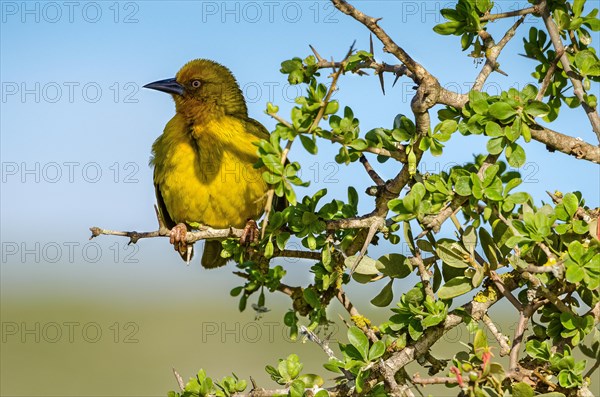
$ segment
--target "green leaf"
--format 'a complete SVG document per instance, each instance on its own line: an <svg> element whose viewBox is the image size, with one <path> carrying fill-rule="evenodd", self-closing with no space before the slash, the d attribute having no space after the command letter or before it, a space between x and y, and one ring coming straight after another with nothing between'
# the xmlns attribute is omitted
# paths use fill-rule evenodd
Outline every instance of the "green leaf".
<svg viewBox="0 0 600 397"><path fill-rule="evenodd" d="M324 384L324 380L321 376L314 374L304 374L298 377L298 379L302 381L307 388L320 387Z"/></svg>
<svg viewBox="0 0 600 397"><path fill-rule="evenodd" d="M305 149L311 154L316 155L318 151L318 148L314 139L314 136L312 139L305 135L300 133L299 137L302 144Z"/></svg>
<svg viewBox="0 0 600 397"><path fill-rule="evenodd" d="M486 147L488 153L495 155L502 153L502 152L504 148L504 138L503 136L499 136L491 139L487 142Z"/></svg>
<svg viewBox="0 0 600 397"><path fill-rule="evenodd" d="M339 105L338 101L334 100L328 102L324 113L325 114L327 115L336 113L339 109Z"/></svg>
<svg viewBox="0 0 600 397"><path fill-rule="evenodd" d="M377 260L376 265L377 270L389 277L394 278L403 278L409 275L413 271L412 266L409 260L405 256L400 254L392 253L393 254L388 254L381 257Z"/></svg>
<svg viewBox="0 0 600 397"><path fill-rule="evenodd" d="M433 29L434 31L435 32L441 35L448 35L455 34L458 30L463 24L463 22L453 21L449 21L451 22L448 22L436 25Z"/></svg>
<svg viewBox="0 0 600 397"><path fill-rule="evenodd" d="M514 116L516 113L515 109L506 102L497 102L489 106L489 114L493 117L497 119L502 121L507 120Z"/></svg>
<svg viewBox="0 0 600 397"><path fill-rule="evenodd" d="M512 143L508 146L507 146L505 154L509 165L515 168L519 168L524 165L526 161L526 157L524 149L516 143Z"/></svg>
<svg viewBox="0 0 600 397"><path fill-rule="evenodd" d="M349 341L356 349L361 355L364 361L368 360L369 343L368 339L364 333L356 326L353 326L348 329L347 336Z"/></svg>
<svg viewBox="0 0 600 397"><path fill-rule="evenodd" d="M455 241L447 239L439 239L437 246L437 255L443 262L449 266L456 268L467 268L470 264L468 260L469 256L468 252L466 251Z"/></svg>
<svg viewBox="0 0 600 397"><path fill-rule="evenodd" d="M583 9L584 4L586 0L574 0L572 7L575 18L581 16Z"/></svg>
<svg viewBox="0 0 600 397"><path fill-rule="evenodd" d="M393 298L393 292L392 287L393 283L393 279L387 283L377 296L372 299L371 302L374 306L381 307L386 307L392 302Z"/></svg>
<svg viewBox="0 0 600 397"><path fill-rule="evenodd" d="M368 355L369 361L373 361L381 357L382 357L385 352L385 345L383 341L379 340L378 339L371 347Z"/></svg>
<svg viewBox="0 0 600 397"><path fill-rule="evenodd" d="M488 348L487 337L484 331L480 329L479 328L475 335L473 343L473 348L477 357L482 360L482 353Z"/></svg>
<svg viewBox="0 0 600 397"><path fill-rule="evenodd" d="M358 265L355 269L355 273L367 275L374 275L379 273L379 269L378 271L375 260L365 255L363 257ZM345 267L352 269L357 258L356 254L345 259Z"/></svg>
<svg viewBox="0 0 600 397"><path fill-rule="evenodd" d="M573 193L568 193L564 195L562 202L566 211L571 218L574 216L578 209L579 200L578 199Z"/></svg>
<svg viewBox="0 0 600 397"><path fill-rule="evenodd" d="M455 184L455 192L461 196L470 196L471 194L470 177L464 175L459 177L458 177Z"/></svg>
<svg viewBox="0 0 600 397"><path fill-rule="evenodd" d="M276 240L277 247L281 250L284 250L288 240L289 240L290 236L290 233L288 232L281 232L281 233L277 235Z"/></svg>
<svg viewBox="0 0 600 397"><path fill-rule="evenodd" d="M442 286L439 290L437 294L438 294L439 299L449 299L465 294L473 289L470 278L464 277L455 277Z"/></svg>
<svg viewBox="0 0 600 397"><path fill-rule="evenodd" d="M271 258L273 255L274 251L274 247L273 243L271 239L270 238L265 247L264 254L267 259Z"/></svg>
<svg viewBox="0 0 600 397"><path fill-rule="evenodd" d="M578 262L580 261L585 252L585 249L582 244L578 241L574 241L569 244L568 249L569 256L575 261Z"/></svg>
<svg viewBox="0 0 600 397"><path fill-rule="evenodd" d="M295 380L290 384L289 389L289 396L292 397L303 397L306 387L303 381L299 380Z"/></svg>
<svg viewBox="0 0 600 397"><path fill-rule="evenodd" d="M307 288L303 290L303 296L305 300L311 307L316 308L320 307L321 303L317 294L314 290L313 288Z"/></svg>
<svg viewBox="0 0 600 397"><path fill-rule="evenodd" d="M531 102L525 106L524 110L525 112L533 117L543 117L549 114L550 110L550 107L546 104L542 102L538 101L533 101Z"/></svg>
<svg viewBox="0 0 600 397"><path fill-rule="evenodd" d="M534 396L534 392L533 388L529 385L523 382L520 382L512 385L512 396L515 397L532 397Z"/></svg>
<svg viewBox="0 0 600 397"><path fill-rule="evenodd" d="M491 121L486 124L485 131L486 135L492 137L499 137L504 135L503 129L500 126L500 125L493 121Z"/></svg>

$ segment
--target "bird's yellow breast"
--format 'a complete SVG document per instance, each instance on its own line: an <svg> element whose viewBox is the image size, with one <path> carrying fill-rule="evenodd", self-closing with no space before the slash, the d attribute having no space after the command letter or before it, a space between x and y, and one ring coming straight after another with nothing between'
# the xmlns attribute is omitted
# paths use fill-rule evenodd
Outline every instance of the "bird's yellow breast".
<svg viewBox="0 0 600 397"><path fill-rule="evenodd" d="M256 147L252 143L259 138L247 130L246 122L235 117L225 116L209 120L201 124L190 126L181 115L177 114L167 125L164 132L153 145L155 173L154 180L159 189L170 217L176 223L185 223L196 222L216 228L243 227L248 219L257 219L262 212L266 198L267 185L262 178L262 171L252 167L257 160Z"/></svg>

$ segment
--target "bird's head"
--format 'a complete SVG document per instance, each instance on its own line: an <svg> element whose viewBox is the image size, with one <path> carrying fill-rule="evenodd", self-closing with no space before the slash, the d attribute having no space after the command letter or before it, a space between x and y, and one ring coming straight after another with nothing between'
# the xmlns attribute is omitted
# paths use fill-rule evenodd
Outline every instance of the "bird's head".
<svg viewBox="0 0 600 397"><path fill-rule="evenodd" d="M225 67L213 61L204 59L198 59L189 62L180 69L175 78L162 80L147 84L143 87L157 90L171 94L175 100L177 112L182 114L192 119L210 115L216 116L220 114L247 116L247 109L243 95L233 74Z"/></svg>

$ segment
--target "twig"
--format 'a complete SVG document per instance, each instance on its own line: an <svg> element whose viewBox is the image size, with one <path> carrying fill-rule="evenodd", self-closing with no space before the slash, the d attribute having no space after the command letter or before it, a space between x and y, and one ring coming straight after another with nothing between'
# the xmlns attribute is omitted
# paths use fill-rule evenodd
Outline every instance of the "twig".
<svg viewBox="0 0 600 397"><path fill-rule="evenodd" d="M232 228L224 229L215 229L208 227L203 227L196 231L186 232L186 242L190 244L203 239L222 239L230 237L242 237L243 229ZM116 231L104 229L97 227L91 227L90 230L92 233L91 239L103 235L108 235L128 237L130 240L130 244L135 244L138 240L146 238L165 237L169 237L170 229L159 230L150 232L122 231Z"/></svg>
<svg viewBox="0 0 600 397"><path fill-rule="evenodd" d="M301 325L299 330L301 334L305 335L311 341L317 344L326 354L330 358L336 358L336 357L333 351L329 346L328 341L323 341L313 332L307 328L303 325Z"/></svg>
<svg viewBox="0 0 600 397"><path fill-rule="evenodd" d="M421 80L430 73L417 62L392 40L390 36L377 24L378 19L366 15L344 0L332 0L332 2L337 9L355 19L369 29L384 45L384 51L391 53L405 65L406 65L408 69L416 75L417 79Z"/></svg>
<svg viewBox="0 0 600 397"><path fill-rule="evenodd" d="M523 312L523 306L512 294L505 286L502 280L495 271L490 271L490 278L494 283L499 292L509 300L518 311Z"/></svg>
<svg viewBox="0 0 600 397"><path fill-rule="evenodd" d="M557 67L557 65L564 52L563 48L562 51L558 53L555 58L551 63L543 80L537 95L535 99L538 101L542 100L547 89L553 77Z"/></svg>
<svg viewBox="0 0 600 397"><path fill-rule="evenodd" d="M281 292L288 296L293 297L294 293L300 289L300 287L292 287L288 285L281 283L280 283L278 287L276 289ZM234 271L233 274L242 278L247 279L250 277L246 273L238 271Z"/></svg>
<svg viewBox="0 0 600 397"><path fill-rule="evenodd" d="M364 155L361 155L359 160L363 165L368 174L375 183L377 186L381 186L385 185L385 182L377 173L372 167Z"/></svg>
<svg viewBox="0 0 600 397"><path fill-rule="evenodd" d="M344 308L350 315L354 322L367 336L373 343L379 340L374 331L370 328L363 324L357 324L355 319L360 318L366 319L358 311L352 303L342 288L339 288L336 297L341 304Z"/></svg>
<svg viewBox="0 0 600 397"><path fill-rule="evenodd" d="M435 301L435 297L430 281L431 276L426 268L424 263L421 257L420 251L417 251L414 257L409 260L413 263L417 265L425 294Z"/></svg>
<svg viewBox="0 0 600 397"><path fill-rule="evenodd" d="M522 271L521 275L524 279L532 283L535 288L539 289L540 293L559 309L562 312L567 313L574 314L572 310L568 307L565 304L559 297L542 284L542 282L535 276L526 271Z"/></svg>
<svg viewBox="0 0 600 397"><path fill-rule="evenodd" d="M276 250L273 255L273 257L280 257L295 258L315 260L321 260L321 252L317 252L300 250L284 250L282 251Z"/></svg>
<svg viewBox="0 0 600 397"><path fill-rule="evenodd" d="M546 0L542 0L539 5L541 15L553 45L557 54L562 53L560 61L566 74L569 78L573 86L573 91L576 97L578 98L590 121L592 128L600 143L600 118L595 108L593 108L585 101L585 90L581 81L572 68L564 47L559 30L552 18L549 11Z"/></svg>
<svg viewBox="0 0 600 397"><path fill-rule="evenodd" d="M415 384L425 385L442 384L454 384L458 383L457 378L453 377L440 377L422 378L417 374L416 374L412 377L411 382Z"/></svg>
<svg viewBox="0 0 600 397"><path fill-rule="evenodd" d="M485 324L497 341L501 348L500 352L500 356L505 356L510 353L509 338L501 333L496 326L490 317L486 313L482 318L483 323Z"/></svg>
<svg viewBox="0 0 600 397"><path fill-rule="evenodd" d="M529 304L520 311L519 316L519 320L516 327L513 340L512 346L510 350L509 361L509 370L516 371L518 367L519 355L520 346L523 339L524 333L527 328L528 323L530 318L535 312L533 304Z"/></svg>
<svg viewBox="0 0 600 397"><path fill-rule="evenodd" d="M474 84L471 90L478 91L482 89L485 82L489 76L493 71L498 69L497 59L505 46L514 36L518 27L524 22L525 15L522 15L505 34L498 44L492 46L486 50L486 62L476 79ZM493 43L493 42L490 35L490 43Z"/></svg>
<svg viewBox="0 0 600 397"><path fill-rule="evenodd" d="M535 13L539 12L538 6L531 7L519 10L494 14L488 14L480 17L480 22L492 21L503 18L508 18L518 16L523 16L528 14Z"/></svg>
<svg viewBox="0 0 600 397"><path fill-rule="evenodd" d="M385 224L385 220L381 218L376 217L371 224L367 235L363 244L363 246L359 254L356 258L350 271L352 275L355 270L364 256L367 250L369 245L373 239L377 231Z"/></svg>

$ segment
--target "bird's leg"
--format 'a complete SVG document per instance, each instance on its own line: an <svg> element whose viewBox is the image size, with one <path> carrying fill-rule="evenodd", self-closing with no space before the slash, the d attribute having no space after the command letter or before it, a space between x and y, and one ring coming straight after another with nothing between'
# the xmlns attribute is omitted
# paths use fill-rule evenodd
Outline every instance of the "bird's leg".
<svg viewBox="0 0 600 397"><path fill-rule="evenodd" d="M257 223L252 219L248 219L240 238L240 245L248 245L252 243L258 243L259 231Z"/></svg>
<svg viewBox="0 0 600 397"><path fill-rule="evenodd" d="M184 223L179 223L171 229L170 234L170 243L173 244L175 250L181 254L187 254L188 249L186 241L187 227Z"/></svg>

